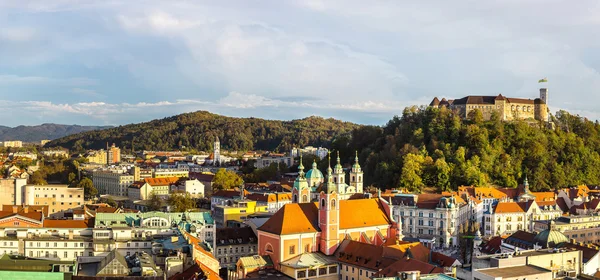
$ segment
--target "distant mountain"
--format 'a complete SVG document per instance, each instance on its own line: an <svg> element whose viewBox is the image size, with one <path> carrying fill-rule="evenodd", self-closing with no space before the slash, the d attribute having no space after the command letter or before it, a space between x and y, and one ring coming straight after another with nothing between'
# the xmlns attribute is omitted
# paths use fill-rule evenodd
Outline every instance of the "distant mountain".
<svg viewBox="0 0 600 280"><path fill-rule="evenodd" d="M132 141L135 150L168 150L179 149L183 146L200 151L212 151L214 139L219 136L222 149L235 151L262 150L286 152L295 146L315 145L313 146L329 145L337 136L349 136L352 131L361 125L329 118L313 117L290 121L270 120L255 118L238 118L222 116L204 111L198 111L137 124L126 125L103 130L99 130L79 133L67 136L48 143L47 146L59 146L78 151L86 149L98 149L106 147L107 143L113 143L127 151L131 151Z"/></svg>
<svg viewBox="0 0 600 280"><path fill-rule="evenodd" d="M13 128L5 126L0 126L0 141L19 140L26 142L37 142L45 139L52 140L74 134L94 130L100 130L110 128L112 126L91 126L69 125L46 123L45 124L33 126L18 126Z"/></svg>

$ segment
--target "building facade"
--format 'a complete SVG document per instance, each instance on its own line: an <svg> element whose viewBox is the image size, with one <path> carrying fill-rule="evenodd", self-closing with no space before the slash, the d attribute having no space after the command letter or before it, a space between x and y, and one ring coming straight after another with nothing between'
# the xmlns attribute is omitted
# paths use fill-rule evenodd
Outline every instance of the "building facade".
<svg viewBox="0 0 600 280"><path fill-rule="evenodd" d="M123 196L127 196L127 190L130 185L134 182L134 176L127 173L121 171L117 172L105 171L94 171L92 177L93 185L98 189L98 193L101 195L107 194L108 195Z"/></svg>
<svg viewBox="0 0 600 280"><path fill-rule="evenodd" d="M27 179L21 178L16 179L0 179L0 205L19 205L23 203L23 199L25 191L24 187L27 183Z"/></svg>
<svg viewBox="0 0 600 280"><path fill-rule="evenodd" d="M223 267L227 267L233 270L236 266L236 264L240 258L255 255L257 252L258 239L253 231L250 227L242 227L240 228L220 228L216 230L216 243L215 256L221 265Z"/></svg>
<svg viewBox="0 0 600 280"><path fill-rule="evenodd" d="M120 162L121 162L121 152L119 147L115 147L117 146L113 143L111 147L107 147L107 164L116 164Z"/></svg>
<svg viewBox="0 0 600 280"><path fill-rule="evenodd" d="M25 193L23 203L27 205L38 206L47 205L49 210L50 215L60 212L75 208L78 208L84 205L84 188L71 188L66 185L25 185Z"/></svg>
<svg viewBox="0 0 600 280"><path fill-rule="evenodd" d="M24 142L15 140L16 141L6 141L2 142L2 146L4 147L8 147L19 148L23 146L23 143Z"/></svg>

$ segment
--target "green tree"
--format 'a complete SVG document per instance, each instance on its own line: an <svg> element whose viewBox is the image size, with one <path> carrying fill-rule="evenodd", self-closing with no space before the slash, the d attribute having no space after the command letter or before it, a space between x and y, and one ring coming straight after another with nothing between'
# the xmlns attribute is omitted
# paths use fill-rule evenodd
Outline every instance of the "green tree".
<svg viewBox="0 0 600 280"><path fill-rule="evenodd" d="M107 198L104 200L106 204L110 205L112 207L117 207L118 205L116 201L111 198Z"/></svg>
<svg viewBox="0 0 600 280"><path fill-rule="evenodd" d="M163 204L163 200L157 195L153 192L152 192L149 199L147 207L149 211L157 211L161 210Z"/></svg>
<svg viewBox="0 0 600 280"><path fill-rule="evenodd" d="M98 194L98 190L94 187L92 180L86 177L87 178L83 178L77 185L78 188L83 188L84 190L84 196L87 198L85 199L90 199L94 197Z"/></svg>
<svg viewBox="0 0 600 280"><path fill-rule="evenodd" d="M174 193L168 198L167 202L170 207L170 211L173 212L184 212L188 210L196 208L196 204L195 200L191 197L189 193Z"/></svg>
<svg viewBox="0 0 600 280"><path fill-rule="evenodd" d="M243 182L242 178L234 172L223 168L222 168L217 171L214 177L213 184L212 182L213 191L227 189L231 189L235 187L239 187Z"/></svg>
<svg viewBox="0 0 600 280"><path fill-rule="evenodd" d="M405 188L411 191L419 191L423 186L423 182L421 177L422 171L422 164L424 161L423 155L411 154L407 154L404 158L402 170L401 177L399 185L401 188Z"/></svg>
<svg viewBox="0 0 600 280"><path fill-rule="evenodd" d="M68 183L71 184L72 184L76 181L77 177L75 174L76 173L70 172L68 175Z"/></svg>

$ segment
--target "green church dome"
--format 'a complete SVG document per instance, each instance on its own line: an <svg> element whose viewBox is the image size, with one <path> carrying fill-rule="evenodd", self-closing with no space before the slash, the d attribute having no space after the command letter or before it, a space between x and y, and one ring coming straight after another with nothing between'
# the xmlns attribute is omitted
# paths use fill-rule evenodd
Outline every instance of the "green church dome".
<svg viewBox="0 0 600 280"><path fill-rule="evenodd" d="M313 162L312 167L306 174L306 178L309 179L323 179L324 177L322 173L317 167L317 163L315 162Z"/></svg>
<svg viewBox="0 0 600 280"><path fill-rule="evenodd" d="M545 248L553 248L557 246L562 243L569 243L569 239L565 235L559 231L554 229L554 221L551 221L549 228L537 234L534 238L534 242L541 246Z"/></svg>

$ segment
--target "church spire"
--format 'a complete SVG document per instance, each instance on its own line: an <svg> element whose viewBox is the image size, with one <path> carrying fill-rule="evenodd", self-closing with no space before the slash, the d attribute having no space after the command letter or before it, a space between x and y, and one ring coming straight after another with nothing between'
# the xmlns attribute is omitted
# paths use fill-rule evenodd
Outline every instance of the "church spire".
<svg viewBox="0 0 600 280"><path fill-rule="evenodd" d="M330 161L331 161L330 152L328 154L328 163L327 174L326 189L327 193L331 193L334 191L336 191L336 188L334 184L333 185L332 172Z"/></svg>
<svg viewBox="0 0 600 280"><path fill-rule="evenodd" d="M304 167L302 161L303 157L302 159L302 154L300 154L300 163L298 167L299 173L299 177L304 177Z"/></svg>

